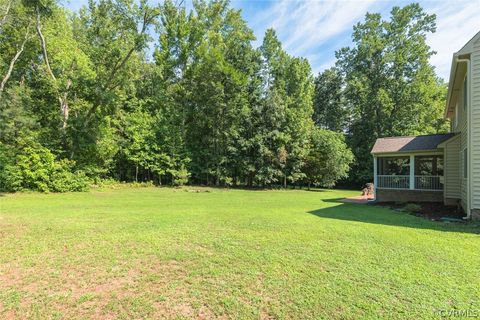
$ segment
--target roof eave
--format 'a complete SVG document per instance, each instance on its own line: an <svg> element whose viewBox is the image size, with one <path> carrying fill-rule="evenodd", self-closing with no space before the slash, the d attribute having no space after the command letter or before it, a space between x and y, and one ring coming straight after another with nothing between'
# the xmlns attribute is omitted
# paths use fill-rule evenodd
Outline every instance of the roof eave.
<svg viewBox="0 0 480 320"><path fill-rule="evenodd" d="M471 54L473 51L473 44L480 39L480 30L457 52L453 54L449 80L447 97L445 110L444 113L444 118L447 119L450 105L450 101L451 99L455 76L457 69L458 63L457 59L461 56Z"/></svg>
<svg viewBox="0 0 480 320"><path fill-rule="evenodd" d="M457 63L458 53L454 53L452 57L452 64L451 64L449 80L448 86L448 90L444 115L444 119L447 119L448 117L450 102L452 94L455 76L457 67Z"/></svg>
<svg viewBox="0 0 480 320"><path fill-rule="evenodd" d="M440 152L441 150L441 148L436 148L434 149L415 150L398 151L394 151L376 152L371 152L372 155L376 155L395 154L408 154L419 153L436 152Z"/></svg>

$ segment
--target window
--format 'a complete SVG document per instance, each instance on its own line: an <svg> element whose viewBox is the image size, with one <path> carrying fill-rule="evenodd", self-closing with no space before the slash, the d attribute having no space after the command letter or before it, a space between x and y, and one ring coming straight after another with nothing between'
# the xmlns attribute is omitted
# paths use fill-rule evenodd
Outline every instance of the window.
<svg viewBox="0 0 480 320"><path fill-rule="evenodd" d="M409 175L410 161L410 157L382 157L378 159L378 175Z"/></svg>
<svg viewBox="0 0 480 320"><path fill-rule="evenodd" d="M465 148L462 153L462 164L463 170L462 168L463 174L463 178L466 179L468 178L468 153L467 148Z"/></svg>
<svg viewBox="0 0 480 320"><path fill-rule="evenodd" d="M468 93L467 89L468 87L467 78L469 77L465 76L463 88L463 107L465 111L467 108L468 97Z"/></svg>

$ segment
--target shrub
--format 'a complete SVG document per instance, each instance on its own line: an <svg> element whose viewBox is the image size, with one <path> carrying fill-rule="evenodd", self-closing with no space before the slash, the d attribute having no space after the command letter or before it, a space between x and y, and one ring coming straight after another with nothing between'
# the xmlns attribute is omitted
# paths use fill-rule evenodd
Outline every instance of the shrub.
<svg viewBox="0 0 480 320"><path fill-rule="evenodd" d="M353 154L347 145L343 134L319 128L315 128L311 134L309 152L305 160L305 164L303 168L303 173L305 174L308 185L312 184L317 186L328 187L332 187L340 179L348 177L350 166L354 159ZM300 179L300 176L295 179Z"/></svg>
<svg viewBox="0 0 480 320"><path fill-rule="evenodd" d="M168 170L169 172L172 176L172 185L175 186L181 186L187 184L190 176L190 174L186 168L182 165L180 169L176 170Z"/></svg>
<svg viewBox="0 0 480 320"><path fill-rule="evenodd" d="M54 170L50 177L50 182L49 186L51 191L56 192L81 191L86 191L88 188L88 179L83 171L78 171L72 172L74 162L64 159L54 163Z"/></svg>
<svg viewBox="0 0 480 320"><path fill-rule="evenodd" d="M57 161L50 150L36 143L27 146L23 146L12 158L9 162L4 165L0 174L1 186L4 191L12 191L33 190L43 192L50 192L85 191L88 186L88 180L83 172L77 171L73 171L74 162L65 159Z"/></svg>
<svg viewBox="0 0 480 320"><path fill-rule="evenodd" d="M403 209L403 211L414 213L419 213L421 211L422 207L418 204L412 203L408 203Z"/></svg>
<svg viewBox="0 0 480 320"><path fill-rule="evenodd" d="M54 163L54 156L49 150L43 147L29 147L31 146L23 148L20 152L15 155L13 161L5 166L4 173L5 187L7 191L20 191L28 189L44 192L48 192L49 190L50 173Z"/></svg>

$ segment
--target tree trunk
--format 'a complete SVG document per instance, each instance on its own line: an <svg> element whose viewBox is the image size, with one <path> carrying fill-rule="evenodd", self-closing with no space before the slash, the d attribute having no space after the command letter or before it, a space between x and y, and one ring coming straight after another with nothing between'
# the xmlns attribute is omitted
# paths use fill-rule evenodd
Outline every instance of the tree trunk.
<svg viewBox="0 0 480 320"><path fill-rule="evenodd" d="M16 62L19 58L22 53L23 53L26 42L28 41L30 37L29 38L30 24L27 28L25 36L23 41L20 47L17 51L15 55L12 59L9 65L7 72L2 81L0 84L0 98L4 90L5 86L11 75Z"/></svg>
<svg viewBox="0 0 480 320"><path fill-rule="evenodd" d="M138 173L139 169L137 164L135 167L135 182L138 182Z"/></svg>
<svg viewBox="0 0 480 320"><path fill-rule="evenodd" d="M39 7L37 3L36 8L36 13L37 13L36 17L37 21L36 26L37 33L39 37L42 49L42 53L47 70L50 75L55 82L56 78L51 69L49 61L48 54L46 46L46 42L42 32L41 29L42 28L41 23L41 17Z"/></svg>
<svg viewBox="0 0 480 320"><path fill-rule="evenodd" d="M11 5L13 1L14 0L12 0L8 2L7 5L5 12L1 20L0 21L0 27L5 23L11 7Z"/></svg>
<svg viewBox="0 0 480 320"><path fill-rule="evenodd" d="M36 17L37 21L36 26L37 33L39 37L42 49L42 53L45 64L48 72L51 77L57 86L58 85L57 80L51 68L48 56L46 41L41 30L42 29L41 22L41 17L39 7L37 3L36 8L36 13L37 13ZM60 105L60 109L62 117L62 130L65 131L69 115L68 96L68 91L72 84L72 80L68 79L65 91L62 95L58 91L58 100Z"/></svg>

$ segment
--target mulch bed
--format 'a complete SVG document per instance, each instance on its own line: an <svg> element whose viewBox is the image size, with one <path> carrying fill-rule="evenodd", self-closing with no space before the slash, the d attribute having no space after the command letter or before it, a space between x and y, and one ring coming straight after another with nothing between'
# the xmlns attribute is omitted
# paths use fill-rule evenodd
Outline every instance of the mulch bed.
<svg viewBox="0 0 480 320"><path fill-rule="evenodd" d="M447 218L462 219L465 215L463 211L455 206L447 206L441 203L435 202L414 202L421 207L419 212L414 213L410 212L413 215L426 218L432 220L439 220L442 218ZM404 203L385 202L383 203L377 203L376 205L390 208L396 210L402 210L408 204Z"/></svg>

